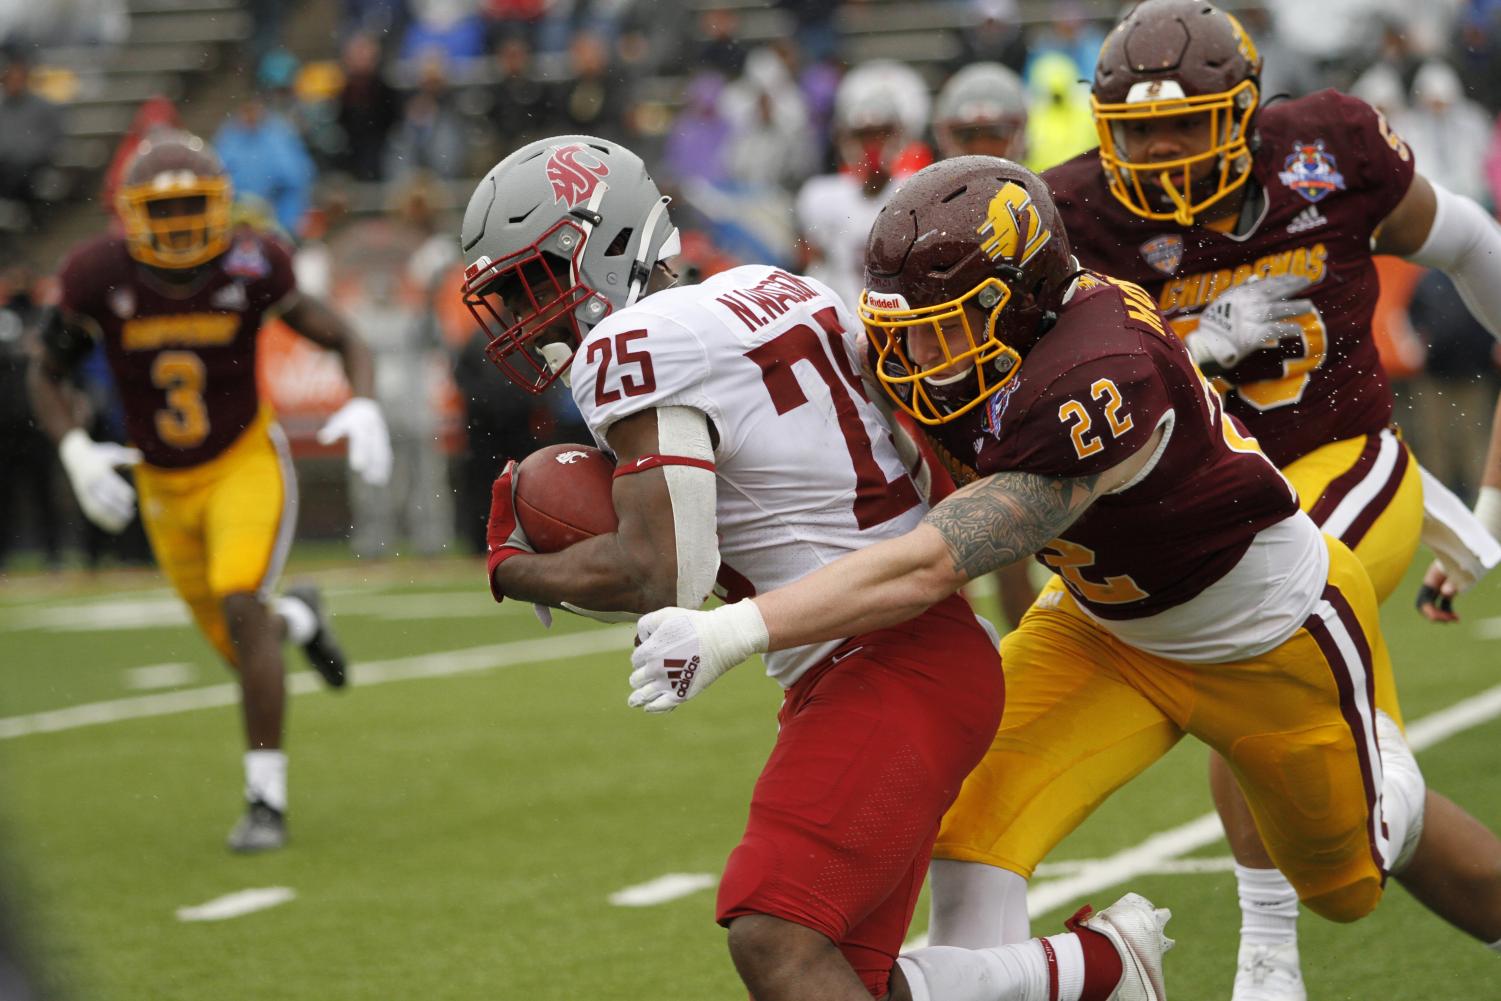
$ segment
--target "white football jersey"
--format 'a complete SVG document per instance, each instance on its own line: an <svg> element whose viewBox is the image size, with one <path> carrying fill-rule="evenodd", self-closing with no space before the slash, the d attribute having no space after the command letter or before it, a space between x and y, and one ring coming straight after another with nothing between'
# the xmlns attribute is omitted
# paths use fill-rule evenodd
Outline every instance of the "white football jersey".
<svg viewBox="0 0 1501 1001"><path fill-rule="evenodd" d="M905 533L919 523L925 508L897 453L883 414L868 401L859 374L857 320L826 285L767 266L744 266L716 275L700 285L663 290L605 319L584 338L572 365L572 392L598 444L607 450L606 432L615 420L650 408L684 405L707 414L714 428L721 585L730 601L797 580L850 551ZM839 644L835 642L774 652L766 657L768 673L786 687Z"/></svg>
<svg viewBox="0 0 1501 1001"><path fill-rule="evenodd" d="M797 197L796 212L798 227L805 240L819 251L823 259L815 276L827 283L851 309L857 308L864 281L863 265L867 239L876 218L896 183L892 182L875 198L866 197L860 182L846 173L813 177L804 184Z"/></svg>

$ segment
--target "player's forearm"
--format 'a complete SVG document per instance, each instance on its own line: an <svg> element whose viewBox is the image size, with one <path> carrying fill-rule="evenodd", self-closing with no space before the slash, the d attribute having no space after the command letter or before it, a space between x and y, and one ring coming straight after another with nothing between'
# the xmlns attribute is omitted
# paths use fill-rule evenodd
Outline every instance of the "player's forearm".
<svg viewBox="0 0 1501 1001"><path fill-rule="evenodd" d="M33 412L38 425L55 445L70 431L81 426L74 407L72 390L59 374L50 367L44 359L33 359L27 374L27 384Z"/></svg>
<svg viewBox="0 0 1501 1001"><path fill-rule="evenodd" d="M493 572L495 587L510 598L556 607L566 603L599 611L624 611L641 613L676 603L676 572L660 562L648 564L627 555L616 532L587 539L554 554L520 554L504 561Z"/></svg>
<svg viewBox="0 0 1501 1001"><path fill-rule="evenodd" d="M907 534L850 554L793 583L754 598L765 622L771 651L852 636L906 622L959 589L967 579L956 572L950 552L939 532L926 524Z"/></svg>
<svg viewBox="0 0 1501 1001"><path fill-rule="evenodd" d="M346 330L337 350L340 355L343 369L353 396L373 399L375 394L373 356L365 342L350 330Z"/></svg>

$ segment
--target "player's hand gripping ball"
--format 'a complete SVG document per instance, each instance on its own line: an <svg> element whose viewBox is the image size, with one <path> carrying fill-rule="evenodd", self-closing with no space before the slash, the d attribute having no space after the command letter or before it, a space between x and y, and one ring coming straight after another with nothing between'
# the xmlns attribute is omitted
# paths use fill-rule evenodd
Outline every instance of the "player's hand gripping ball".
<svg viewBox="0 0 1501 1001"><path fill-rule="evenodd" d="M613 462L598 449L581 445L563 444L541 449L528 455L515 470L514 506L516 521L537 553L557 552L590 537L615 531L619 523L612 502Z"/></svg>

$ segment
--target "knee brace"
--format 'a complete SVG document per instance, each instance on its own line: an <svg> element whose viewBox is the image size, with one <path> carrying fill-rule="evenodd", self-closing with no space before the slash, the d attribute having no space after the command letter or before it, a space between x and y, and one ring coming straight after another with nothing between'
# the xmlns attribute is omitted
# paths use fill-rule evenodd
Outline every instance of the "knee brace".
<svg viewBox="0 0 1501 1001"><path fill-rule="evenodd" d="M1405 737L1393 719L1384 712L1376 710L1376 728L1382 768L1382 816L1389 838L1384 865L1389 874L1400 873L1410 862L1422 834L1426 793L1425 781Z"/></svg>

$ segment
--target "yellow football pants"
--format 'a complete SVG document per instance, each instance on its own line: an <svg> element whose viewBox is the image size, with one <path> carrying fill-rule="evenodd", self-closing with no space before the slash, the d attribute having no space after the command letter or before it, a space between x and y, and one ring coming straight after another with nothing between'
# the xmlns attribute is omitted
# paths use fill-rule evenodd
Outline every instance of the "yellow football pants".
<svg viewBox="0 0 1501 1001"><path fill-rule="evenodd" d="M201 630L223 657L232 665L237 662L221 603L226 596L239 593L267 595L280 574L295 530L297 496L290 452L283 434L265 409L227 450L207 462L184 470L140 465L135 473L142 520L159 567L188 606Z"/></svg>
<svg viewBox="0 0 1501 1001"><path fill-rule="evenodd" d="M1055 579L1001 646L1008 687L1002 724L987 756L967 780L944 821L934 852L936 857L988 863L1030 878L1037 864L1103 800L1167 752L1186 732L1224 754L1240 782L1269 852L1309 908L1334 920L1355 920L1374 907L1382 894L1383 876L1378 860L1384 837L1376 808L1381 773L1374 729L1374 704L1382 698L1395 704L1395 693L1375 691L1390 684L1391 673L1369 578L1348 548L1326 536L1331 559L1329 586L1310 620L1280 647L1251 660L1221 664L1191 664L1149 654L1121 642L1084 613Z"/></svg>

